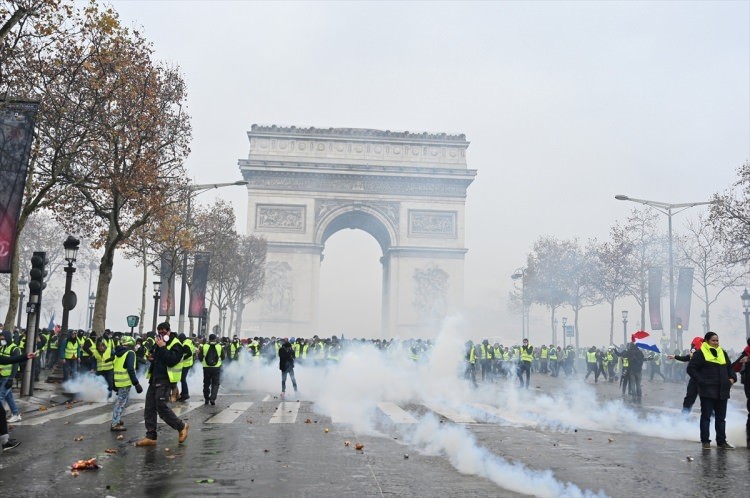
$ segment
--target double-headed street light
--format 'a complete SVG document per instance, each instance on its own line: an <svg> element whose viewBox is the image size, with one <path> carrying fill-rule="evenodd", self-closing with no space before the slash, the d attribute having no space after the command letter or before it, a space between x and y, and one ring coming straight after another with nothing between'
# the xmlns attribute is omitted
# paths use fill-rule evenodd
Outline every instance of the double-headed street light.
<svg viewBox="0 0 750 498"><path fill-rule="evenodd" d="M248 184L248 181L240 180L235 182L225 183L205 184L189 185L187 189L188 191L186 219L186 229L190 228L191 206L191 202L193 195L197 195L206 191L218 188L230 186L243 186ZM187 251L183 251L183 257L180 300L178 324L178 333L184 333L186 292L187 288L187 265L188 259Z"/></svg>
<svg viewBox="0 0 750 498"><path fill-rule="evenodd" d="M566 341L567 331L566 327L567 321L567 317L562 317L562 325L563 343L563 347L567 346L566 345Z"/></svg>
<svg viewBox="0 0 750 498"><path fill-rule="evenodd" d="M628 314L628 310L624 310L620 313L622 313L623 329L623 347L627 346L628 341L627 340L627 332Z"/></svg>
<svg viewBox="0 0 750 498"><path fill-rule="evenodd" d="M682 350L682 337L677 338L675 330L675 315L673 254L672 216L681 212L689 208L701 205L707 205L716 203L718 201L709 201L674 204L648 200L632 198L628 196L619 194L614 197L619 200L635 202L649 206L666 215L668 219L669 269L669 306L670 314L669 318L670 344L671 349L677 348Z"/></svg>

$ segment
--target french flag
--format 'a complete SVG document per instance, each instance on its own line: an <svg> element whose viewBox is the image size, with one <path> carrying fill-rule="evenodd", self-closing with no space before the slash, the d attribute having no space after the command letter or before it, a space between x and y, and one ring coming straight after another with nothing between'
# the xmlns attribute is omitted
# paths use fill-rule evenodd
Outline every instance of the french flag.
<svg viewBox="0 0 750 498"><path fill-rule="evenodd" d="M631 340L635 343L637 347L656 353L661 353L657 345L652 336L648 333L644 331L637 331L631 335Z"/></svg>

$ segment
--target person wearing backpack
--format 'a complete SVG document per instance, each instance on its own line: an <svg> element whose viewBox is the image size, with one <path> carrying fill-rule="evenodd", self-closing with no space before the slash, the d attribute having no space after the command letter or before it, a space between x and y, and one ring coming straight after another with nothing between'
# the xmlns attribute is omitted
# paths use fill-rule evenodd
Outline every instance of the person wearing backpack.
<svg viewBox="0 0 750 498"><path fill-rule="evenodd" d="M216 400L220 384L220 377L222 361L226 356L224 348L217 342L217 338L215 334L210 334L208 343L203 344L198 350L198 360L201 361L203 368L203 385L204 405L215 405Z"/></svg>

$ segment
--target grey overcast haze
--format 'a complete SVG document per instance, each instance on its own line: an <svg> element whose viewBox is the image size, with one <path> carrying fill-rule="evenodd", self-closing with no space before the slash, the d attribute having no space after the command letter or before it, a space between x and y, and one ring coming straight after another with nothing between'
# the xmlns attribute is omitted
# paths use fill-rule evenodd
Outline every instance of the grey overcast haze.
<svg viewBox="0 0 750 498"><path fill-rule="evenodd" d="M607 241L612 224L625 221L637 204L614 200L616 194L673 203L709 200L714 193L726 190L737 178L737 168L750 157L750 1L591 2L282 2L154 1L112 1L125 26L141 31L153 44L156 58L180 67L188 86L188 107L194 131L188 168L195 183L231 182L241 179L237 161L248 155L247 132L253 124L327 128L358 128L467 135L467 167L478 170L466 201L465 323L472 338L497 337L511 341L520 338L521 318L508 305L512 273L523 264L538 237ZM347 337L379 337L381 280L378 243L364 231L350 230L337 233L326 243L321 278L321 335L346 333ZM139 312L141 271L120 258L115 266L106 326L125 330L125 316ZM739 290L730 292L712 310L712 324L728 347L741 345L745 332ZM609 317L607 305L582 310L579 323L582 345L608 343ZM203 193L195 201L203 205L220 196L234 205L239 233L247 233L247 191L241 186ZM549 310L534 305L529 319L532 344L551 341ZM699 206L673 217L675 232L706 209ZM702 335L699 300L693 299L690 335ZM635 300L625 299L617 304L616 333L621 331L620 309L638 315ZM86 326L83 306L71 313L71 325ZM79 295L85 295L87 281L82 276L76 283ZM666 233L668 219L661 215L660 224ZM556 316L573 316L565 307Z"/></svg>

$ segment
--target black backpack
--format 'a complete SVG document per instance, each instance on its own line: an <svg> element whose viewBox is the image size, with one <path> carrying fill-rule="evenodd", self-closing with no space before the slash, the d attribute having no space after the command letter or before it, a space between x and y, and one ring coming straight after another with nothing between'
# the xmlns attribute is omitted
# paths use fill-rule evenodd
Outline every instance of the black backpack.
<svg viewBox="0 0 750 498"><path fill-rule="evenodd" d="M219 359L219 355L217 349L217 344L209 344L206 354L204 359L207 365L212 367L217 365Z"/></svg>

